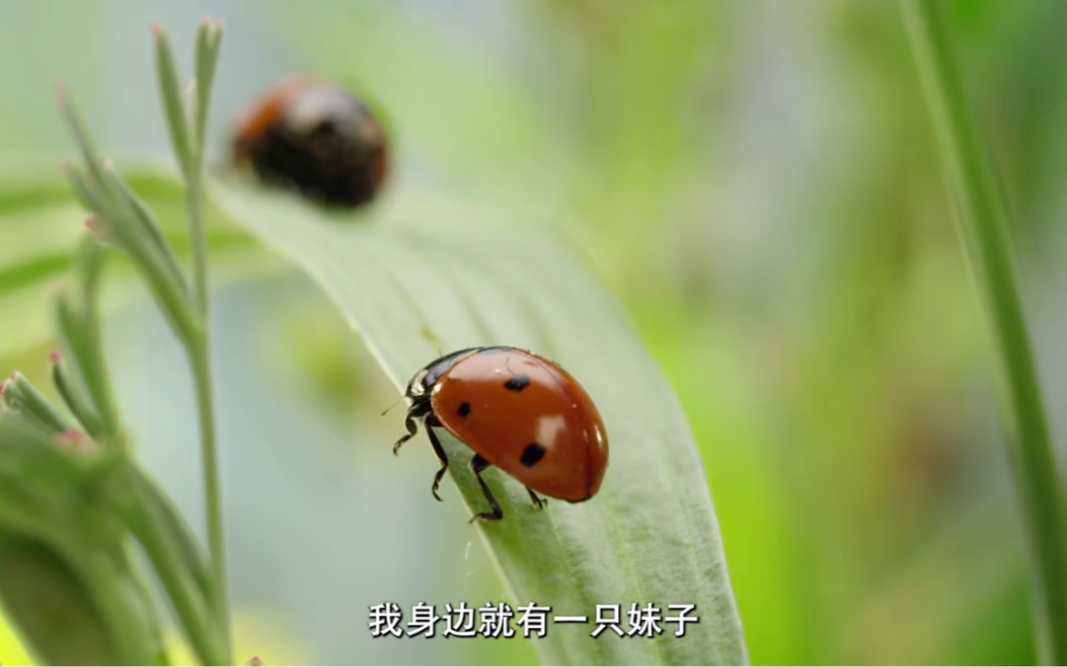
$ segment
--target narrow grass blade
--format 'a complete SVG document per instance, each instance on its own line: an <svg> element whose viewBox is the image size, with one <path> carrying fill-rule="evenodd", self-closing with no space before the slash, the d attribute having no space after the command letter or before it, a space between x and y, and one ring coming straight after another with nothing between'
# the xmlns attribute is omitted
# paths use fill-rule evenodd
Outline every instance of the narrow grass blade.
<svg viewBox="0 0 1067 667"><path fill-rule="evenodd" d="M184 174L189 178L193 175L193 159L192 144L190 140L187 116L181 93L181 81L174 58L169 36L161 26L154 26L156 66L165 116L174 150Z"/></svg>
<svg viewBox="0 0 1067 667"><path fill-rule="evenodd" d="M1067 664L1067 544L1064 540L1063 496L1060 489L1031 346L1017 284L1005 204L986 147L966 97L954 59L945 19L933 0L903 0L907 27L954 194L959 205L961 227L994 343L995 362L1002 393L1002 406L1008 452L1021 501L1031 561L1031 579L1039 655L1046 664Z"/></svg>

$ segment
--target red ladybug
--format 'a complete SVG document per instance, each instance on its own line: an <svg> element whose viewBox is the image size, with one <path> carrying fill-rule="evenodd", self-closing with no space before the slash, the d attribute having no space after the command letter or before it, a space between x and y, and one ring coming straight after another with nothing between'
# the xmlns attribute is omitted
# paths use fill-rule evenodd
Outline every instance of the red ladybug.
<svg viewBox="0 0 1067 667"><path fill-rule="evenodd" d="M328 206L353 207L369 202L375 195L386 173L387 167L385 133L365 105L345 90L331 84L305 79L297 79L281 83L267 93L239 124L234 137L234 162L241 167L250 166L265 183L293 189L310 199Z"/></svg>
<svg viewBox="0 0 1067 667"><path fill-rule="evenodd" d="M608 444L603 423L593 402L579 383L556 363L528 351L502 346L469 348L443 356L419 371L409 383L404 396L411 402L405 422L408 433L395 442L394 453L417 433L417 418L423 418L426 431L442 466L434 478L432 493L438 501L438 486L450 463L432 427L442 427L476 452L470 465L492 511L475 515L471 520L500 520L504 514L480 473L493 464L524 484L537 507L544 505L535 492L574 503L587 500L597 493L608 463Z"/></svg>

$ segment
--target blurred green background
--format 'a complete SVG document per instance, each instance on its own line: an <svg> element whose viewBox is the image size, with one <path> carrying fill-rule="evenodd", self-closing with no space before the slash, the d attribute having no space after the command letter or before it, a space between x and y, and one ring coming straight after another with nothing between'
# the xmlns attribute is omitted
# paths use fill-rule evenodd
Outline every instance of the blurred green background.
<svg viewBox="0 0 1067 667"><path fill-rule="evenodd" d="M100 145L123 165L169 159L150 56L150 21L167 25L186 63L195 22L203 13L224 17L227 27L214 110L216 161L224 160L231 122L256 94L280 77L304 71L329 76L362 91L385 112L394 137L394 171L384 198L430 190L472 207L560 228L620 300L679 395L703 454L753 663L1031 663L1035 660L1019 522L1001 441L986 338L933 145L929 122L896 2L815 1L653 2L594 0L335 2L0 2L0 193L73 154L52 100L52 81L63 78L79 98ZM525 641L371 640L366 607L385 601L482 604L505 594L453 490L439 506L425 488L437 464L427 448L394 460L388 449L401 427L399 410L379 418L397 395L315 287L279 263L261 257L225 269L215 302L225 496L240 652L281 663L531 662L537 655ZM1026 301L1054 435L1067 428L1067 237L1060 222L1067 213L1067 4L1053 0L1016 3L953 0L950 13L967 86L981 118L1009 201ZM144 296L125 299L109 311L108 346L125 415L138 437L140 457L192 518L201 514L191 391L179 349ZM42 372L51 343L27 322L47 316L49 303L11 289L0 317L0 368ZM0 262L8 268L43 234L76 235L82 215L72 208L33 216L0 213ZM0 662L25 659L8 631L0 627Z"/></svg>

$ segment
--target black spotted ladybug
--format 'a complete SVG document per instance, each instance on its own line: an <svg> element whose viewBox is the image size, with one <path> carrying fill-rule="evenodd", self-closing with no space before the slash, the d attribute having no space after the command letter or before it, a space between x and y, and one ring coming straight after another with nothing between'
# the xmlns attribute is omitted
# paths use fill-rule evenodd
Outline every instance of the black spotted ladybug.
<svg viewBox="0 0 1067 667"><path fill-rule="evenodd" d="M405 423L408 433L395 442L394 453L417 433L417 419L421 417L431 443L442 465L432 484L432 494L439 501L438 486L450 463L433 429L441 426L476 453L469 464L492 511L475 515L471 520L500 520L504 514L481 474L488 466L497 466L525 485L535 505L544 507L537 493L571 502L586 501L598 492L608 463L608 443L604 425L595 405L580 384L560 366L537 354L514 347L469 347L434 360L413 377L404 393L410 404Z"/></svg>
<svg viewBox="0 0 1067 667"><path fill-rule="evenodd" d="M355 207L373 200L387 172L387 142L383 129L365 105L346 90L331 84L307 79L294 79L279 84L265 94L240 122L234 134L233 147L234 162L239 167L251 167L260 179L267 184L295 190L304 196L323 205L335 207Z"/></svg>

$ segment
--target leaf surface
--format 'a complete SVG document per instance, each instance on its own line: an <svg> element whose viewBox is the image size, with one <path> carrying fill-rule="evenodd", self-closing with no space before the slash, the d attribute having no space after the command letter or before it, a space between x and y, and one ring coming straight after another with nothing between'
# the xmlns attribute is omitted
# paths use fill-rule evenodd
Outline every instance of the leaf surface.
<svg viewBox="0 0 1067 667"><path fill-rule="evenodd" d="M472 222L471 215L420 202L417 209L380 208L374 218L319 212L289 197L230 182L212 183L212 201L266 244L309 273L330 296L400 390L421 367L445 352L476 345L508 345L531 349L559 362L584 385L602 413L610 443L610 463L600 493L588 502L573 505L553 499L544 512L533 507L522 485L493 468L485 474L505 512L504 521L472 527L457 522L456 530L478 530L518 607L532 601L552 607L552 614L589 616L589 624L551 624L536 644L546 664L741 664L748 659L702 461L676 398L618 306L593 280L571 249L551 233ZM619 637L610 629L592 639L597 604L620 604L623 631L631 603L661 607L664 617L677 615L668 604L695 604L700 623L687 625L684 638L674 636L679 624L663 622L657 638ZM471 513L488 509L468 466L471 451L441 431L442 441L452 464L450 473ZM430 450L422 434L402 452L409 456L420 443ZM427 489L398 489L397 493L423 493L433 502Z"/></svg>

